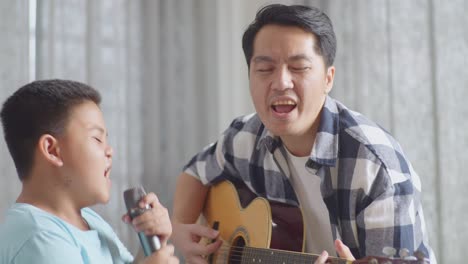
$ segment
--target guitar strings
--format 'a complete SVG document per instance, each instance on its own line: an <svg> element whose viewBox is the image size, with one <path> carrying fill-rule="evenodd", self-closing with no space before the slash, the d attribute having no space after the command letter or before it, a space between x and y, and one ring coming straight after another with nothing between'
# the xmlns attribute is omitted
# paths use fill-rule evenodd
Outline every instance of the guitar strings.
<svg viewBox="0 0 468 264"><path fill-rule="evenodd" d="M219 252L219 254L228 252L233 253L240 253L238 254L244 253L250 249L255 249L257 254L266 254L271 255L271 249L266 249L253 247L245 246L240 246L224 245L224 244L220 247ZM303 255L305 254L310 257L317 257L320 255L305 253L301 252L287 251L288 254L295 255ZM280 253L284 253L281 250L277 252ZM278 250L274 250L275 252Z"/></svg>
<svg viewBox="0 0 468 264"><path fill-rule="evenodd" d="M243 250L229 250L229 246L223 246L219 253L217 254L218 258L224 260L228 260L228 262L240 263L244 260L248 261L248 259L256 259L267 258L264 260L272 260L272 257L276 259L276 256L271 255L271 251L269 254L266 250L262 250L259 252L246 252ZM297 254L294 254L285 256L279 259L279 263L285 260L290 261L315 261L316 258L310 259L311 256L305 256ZM237 248L245 248L243 247L234 247ZM256 249L258 248L253 248Z"/></svg>
<svg viewBox="0 0 468 264"><path fill-rule="evenodd" d="M299 259L303 260L305 259L315 261L320 255L316 254L300 252L290 251L285 251L276 249L262 248L247 246L248 245L240 246L232 245L227 241L222 239L222 244L218 251L217 255L227 255L229 260L240 261L243 256L251 256L253 255L257 257L270 257L276 254L288 254L287 257L289 259ZM331 260L340 261L336 263L348 263L347 260L335 257L330 257ZM257 252L248 251L252 249Z"/></svg>
<svg viewBox="0 0 468 264"><path fill-rule="evenodd" d="M248 257L251 255L247 253L243 250L247 247L232 246L228 245L224 245L222 246L221 246L217 254L219 258L219 256L224 256L226 259L226 255L229 261L237 262L241 262L243 258L244 257ZM260 254L256 256L258 257L262 257L262 255ZM225 254L228 253L230 254Z"/></svg>
<svg viewBox="0 0 468 264"><path fill-rule="evenodd" d="M284 253L288 254L287 259L308 259L313 258L312 261L315 261L320 255L315 254L300 252L275 250L273 251L270 249L264 248L260 248L245 246L238 246L230 245L224 241L222 245L219 249L217 254L218 256L223 255L227 255L229 260L238 261L242 260L243 255L244 256L248 257L253 255L257 257L271 257L276 252L277 254ZM331 257L332 260L339 261L345 261L341 263L347 263L346 260L338 258ZM258 252L249 252L248 249L253 249Z"/></svg>

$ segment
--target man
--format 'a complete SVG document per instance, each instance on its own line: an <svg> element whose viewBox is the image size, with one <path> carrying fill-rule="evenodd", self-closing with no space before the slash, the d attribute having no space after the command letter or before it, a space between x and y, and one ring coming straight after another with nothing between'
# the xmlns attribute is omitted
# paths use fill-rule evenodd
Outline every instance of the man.
<svg viewBox="0 0 468 264"><path fill-rule="evenodd" d="M123 245L109 225L97 214L87 207L100 203L108 203L111 184L110 174L113 151L107 140L107 131L99 105L101 98L97 91L83 83L61 80L45 80L33 82L22 87L6 100L1 111L1 116L6 142L22 183L22 190L14 205L7 211L5 222L0 225L0 264L37 264L72 263L81 264L100 263L132 263L133 257ZM161 205L154 193L150 193L140 200L140 207L150 205L151 209L133 219L132 223L137 231L144 232L148 235L158 235L164 245L171 234L172 229L166 208ZM144 259L144 263L178 263L177 258L173 256L173 246L163 246L161 250ZM129 216L124 214L123 221L130 222Z"/></svg>
<svg viewBox="0 0 468 264"><path fill-rule="evenodd" d="M315 8L274 4L262 8L245 32L243 38L243 47L249 70L250 92L257 113L235 119L219 140L196 155L188 164L178 180L174 201L173 223L174 227L173 241L190 263L206 263L202 256L208 255L220 248L220 241L207 245L198 244L199 237L216 238L218 234L215 230L194 224L202 209L210 184L224 180L241 181L255 194L273 201L300 206L303 212L306 229L306 252L321 254L315 263L324 263L330 254L349 259L373 255L382 255L382 249L387 246L410 251L421 251L435 263L432 251L427 242L423 213L420 200L420 180L405 157L398 143L384 130L360 114L352 111L328 95L333 85L335 70L333 64L336 48L336 41L331 22L325 14Z"/></svg>

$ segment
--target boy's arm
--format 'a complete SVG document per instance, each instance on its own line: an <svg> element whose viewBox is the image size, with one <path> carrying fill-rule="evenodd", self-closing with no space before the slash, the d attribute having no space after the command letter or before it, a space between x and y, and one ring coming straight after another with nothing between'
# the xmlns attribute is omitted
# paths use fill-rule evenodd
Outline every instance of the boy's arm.
<svg viewBox="0 0 468 264"><path fill-rule="evenodd" d="M142 264L144 259L144 254L142 249L140 248L138 251L136 256L135 257L133 264Z"/></svg>
<svg viewBox="0 0 468 264"><path fill-rule="evenodd" d="M173 264L178 264L179 262L178 258L174 255L174 247L171 245L165 245L160 249L156 252L145 258L142 250L139 250L139 251L135 259L134 264L158 264L162 263Z"/></svg>
<svg viewBox="0 0 468 264"><path fill-rule="evenodd" d="M220 240L206 246L198 243L202 237L206 237L210 239L214 239L218 236L218 232L212 229L195 223L200 215L204 206L205 200L209 187L202 184L200 180L184 172L179 177L176 186L174 198L172 224L173 222L173 234L172 239L177 249L181 251L187 262L194 263L206 263L202 257L204 255L209 255L218 249L221 244Z"/></svg>

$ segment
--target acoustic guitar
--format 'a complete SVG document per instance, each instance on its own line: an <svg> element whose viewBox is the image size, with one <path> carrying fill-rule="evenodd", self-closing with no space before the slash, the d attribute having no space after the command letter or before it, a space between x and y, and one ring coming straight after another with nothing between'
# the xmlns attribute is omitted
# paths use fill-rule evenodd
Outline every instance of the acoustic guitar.
<svg viewBox="0 0 468 264"><path fill-rule="evenodd" d="M303 253L305 241L303 219L300 208L268 200L257 196L244 185L227 181L223 181L210 188L203 212L207 225L219 230L223 245L216 253L208 257L209 263L248 264L266 264L313 263L320 255ZM363 259L352 261L334 257L330 257L327 263L336 264L430 264L421 254L414 254L418 257L412 256L404 258L367 257Z"/></svg>

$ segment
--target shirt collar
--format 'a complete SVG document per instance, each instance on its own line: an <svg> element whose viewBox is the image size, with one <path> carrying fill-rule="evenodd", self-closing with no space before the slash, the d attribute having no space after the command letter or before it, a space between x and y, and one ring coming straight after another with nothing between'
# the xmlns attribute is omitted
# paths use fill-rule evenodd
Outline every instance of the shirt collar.
<svg viewBox="0 0 468 264"><path fill-rule="evenodd" d="M282 142L280 138L280 137L273 135L263 124L264 128L261 134L260 135L258 147L265 147L267 148L269 152L273 153L278 147L282 146Z"/></svg>
<svg viewBox="0 0 468 264"><path fill-rule="evenodd" d="M338 158L339 138L339 112L337 102L331 97L327 96L323 107L320 116L320 122L317 133L313 148L309 159L319 164L334 167Z"/></svg>

